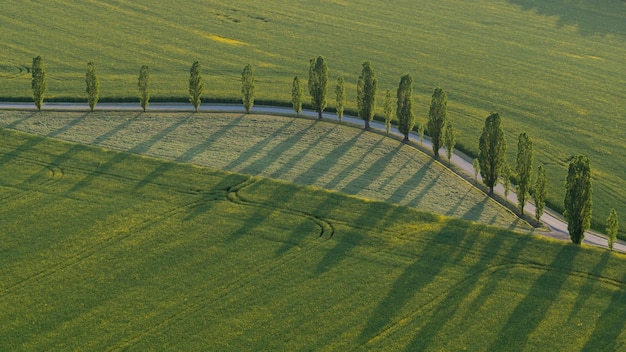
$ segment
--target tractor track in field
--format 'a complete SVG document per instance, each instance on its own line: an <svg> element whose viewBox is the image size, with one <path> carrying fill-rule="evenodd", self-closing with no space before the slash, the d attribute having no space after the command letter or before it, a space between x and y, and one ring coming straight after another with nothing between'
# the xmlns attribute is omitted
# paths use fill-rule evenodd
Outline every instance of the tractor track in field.
<svg viewBox="0 0 626 352"><path fill-rule="evenodd" d="M284 208L275 207L264 203L250 201L241 196L240 191L256 183L257 179L253 177L249 177L248 179L234 186L230 187L227 191L227 196L229 200L235 203L251 206L266 208L291 215L300 216L312 221L320 228L320 233L319 237L327 237L327 239L331 239L335 232L335 230L331 222L315 215L310 213Z"/></svg>
<svg viewBox="0 0 626 352"><path fill-rule="evenodd" d="M1 289L0 297L7 295L12 291L31 282L40 281L47 277L76 264L96 254L102 250L131 237L158 222L167 218L173 217L198 204L203 200L195 198L194 200L181 206L170 209L167 211L156 215L152 218L141 222L120 233L109 236L98 241L93 242L89 245L80 249L75 253L59 262L48 266L44 269L23 278Z"/></svg>
<svg viewBox="0 0 626 352"><path fill-rule="evenodd" d="M144 337L154 332L159 331L188 319L189 317L238 292L241 288L275 272L279 270L285 265L297 261L303 254L316 248L321 243L317 240L309 240L298 246L300 250L296 251L288 251L281 255L265 262L246 274L238 276L236 280L230 282L211 296L201 297L150 326L138 332L132 336L107 349L107 351L113 351L124 350L138 343ZM246 180L227 189L225 200L247 207L260 207L302 217L312 221L320 228L320 238L327 234L326 226L333 226L325 223L322 219L304 213L270 206L265 204L242 200L237 193L242 189L255 183L255 179L251 177Z"/></svg>

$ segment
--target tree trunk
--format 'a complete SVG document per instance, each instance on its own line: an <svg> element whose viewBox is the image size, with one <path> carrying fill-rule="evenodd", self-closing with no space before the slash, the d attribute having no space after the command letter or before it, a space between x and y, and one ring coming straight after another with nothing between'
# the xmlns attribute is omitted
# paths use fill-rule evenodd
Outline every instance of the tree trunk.
<svg viewBox="0 0 626 352"><path fill-rule="evenodd" d="M322 117L322 109L319 109L318 112L318 119L320 119L321 121Z"/></svg>
<svg viewBox="0 0 626 352"><path fill-rule="evenodd" d="M410 135L406 134L404 136L403 142L408 142L409 140L409 136Z"/></svg>
<svg viewBox="0 0 626 352"><path fill-rule="evenodd" d="M365 120L365 125L364 129L367 130L371 129L370 128L370 124L368 120Z"/></svg>

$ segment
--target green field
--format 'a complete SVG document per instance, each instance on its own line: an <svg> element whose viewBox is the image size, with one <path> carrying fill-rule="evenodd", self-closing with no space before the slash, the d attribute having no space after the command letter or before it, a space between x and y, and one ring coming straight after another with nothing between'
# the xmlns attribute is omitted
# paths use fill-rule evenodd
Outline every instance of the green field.
<svg viewBox="0 0 626 352"><path fill-rule="evenodd" d="M2 129L0 133L0 229L0 310L0 350L321 350L618 350L626 347L625 256L598 249L571 245L420 212L410 208L363 200L322 190L64 142Z"/></svg>
<svg viewBox="0 0 626 352"><path fill-rule="evenodd" d="M400 76L408 71L414 76L415 112L424 123L433 87L441 86L448 91L450 117L456 126L463 126L458 139L464 149L476 154L478 137L485 117L493 110L502 114L509 141L509 160L513 161L517 135L526 130L535 142L536 162L546 166L549 183L548 196L551 206L561 210L568 157L582 152L591 158L594 181L594 222L601 229L611 207L626 215L626 140L622 134L626 127L626 73L623 63L626 52L626 3L622 1L498 0L395 1L391 7L372 0L361 1L357 4L344 1L240 1L164 2L119 0L74 2L64 1L28 2L5 0L0 22L3 49L0 53L0 97L11 100L30 98L30 77L27 71L33 57L42 54L48 66L49 97L59 99L84 99L84 75L87 61L96 61L101 78L102 97L132 99L137 95L136 83L139 67L144 64L152 66L153 94L164 99L185 99L189 66L196 59L205 65L206 98L232 100L238 97L240 72L247 62L256 68L258 100L288 102L292 76L306 77L309 58L323 54L328 60L332 81L338 75L346 76L348 97L355 96L355 85L363 60L370 60L377 71L381 90L379 104L386 89L395 90ZM354 99L349 99L348 107L355 108ZM626 221L622 221L621 231L626 233Z"/></svg>
<svg viewBox="0 0 626 352"><path fill-rule="evenodd" d="M0 125L40 135L178 161L230 171L271 178L343 192L361 197L414 207L422 210L526 232L532 230L531 226L510 211L428 156L392 138L333 123L278 116L229 114L151 113L142 114L123 112L46 112L34 114L26 111L0 111Z"/></svg>

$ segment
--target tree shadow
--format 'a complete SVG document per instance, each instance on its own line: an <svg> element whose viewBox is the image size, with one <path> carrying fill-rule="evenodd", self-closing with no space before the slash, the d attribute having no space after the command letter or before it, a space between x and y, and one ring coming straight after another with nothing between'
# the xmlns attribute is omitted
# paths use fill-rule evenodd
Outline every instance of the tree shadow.
<svg viewBox="0 0 626 352"><path fill-rule="evenodd" d="M486 205L490 199L490 198L485 196L481 201L477 203L466 211L461 217L466 220L474 221L478 221L481 217Z"/></svg>
<svg viewBox="0 0 626 352"><path fill-rule="evenodd" d="M9 128L14 129L19 125L24 122L28 120L37 114L39 112L30 112L30 113L23 116L7 125L6 124L6 128Z"/></svg>
<svg viewBox="0 0 626 352"><path fill-rule="evenodd" d="M142 113L138 113L134 118L130 118L123 122L119 124L110 130L96 138L91 144L98 145L102 143L119 132L127 128L132 124L135 118L139 117Z"/></svg>
<svg viewBox="0 0 626 352"><path fill-rule="evenodd" d="M545 270L543 274L534 282L525 298L517 305L499 332L495 340L488 349L495 351L523 351L531 334L534 332L550 310L551 305L556 301L564 284L568 280L568 275L552 268L557 267L572 268L574 260L580 249L571 245L563 246L552 262Z"/></svg>
<svg viewBox="0 0 626 352"><path fill-rule="evenodd" d="M582 350L591 352L594 351L624 351L626 348L624 338L619 342L618 339L623 333L626 328L626 293L626 289L623 284L620 288L615 290L611 297L611 301L603 312L599 314L595 328ZM626 282L626 273L621 280L622 284Z"/></svg>
<svg viewBox="0 0 626 352"><path fill-rule="evenodd" d="M309 170L312 170L324 168L327 170L331 169L339 160L342 157L354 147L365 131L360 130L353 138L337 147L324 157L309 168ZM334 189L337 185L340 182L346 178L353 169L347 167L335 175L332 180L328 182L325 188L330 189Z"/></svg>
<svg viewBox="0 0 626 352"><path fill-rule="evenodd" d="M526 10L533 10L542 15L547 16L556 16L559 18L557 22L558 26L574 26L580 34L587 36L596 35L606 35L611 34L626 35L626 2L617 0L581 0L574 2L566 0L554 0L550 1L540 0L507 0L511 3L519 6Z"/></svg>
<svg viewBox="0 0 626 352"><path fill-rule="evenodd" d="M266 152L264 156L258 158L253 162L242 169L241 172L255 175L266 169L268 165L272 164L282 157L285 150L293 146L300 141L301 137L307 134L309 130L313 129L318 122L316 121L310 123L307 127L282 141ZM233 167L234 163L232 163L225 167L225 169L229 170ZM239 160L239 164L243 163L243 160ZM248 157L250 158L255 155L249 155Z"/></svg>
<svg viewBox="0 0 626 352"><path fill-rule="evenodd" d="M318 264L316 270L316 274L320 275L334 267L351 254L352 250L360 245L366 237L363 234L364 230L359 228L365 224L369 228L384 228L386 223L393 222L396 217L394 213L402 210L397 207L385 207L383 211L377 202L373 202L365 205L365 208L360 211L361 215L356 219L349 222L354 225L348 230L336 233L331 240L337 243L332 249L330 249ZM376 218L371 218L373 213L377 214Z"/></svg>
<svg viewBox="0 0 626 352"><path fill-rule="evenodd" d="M161 140L170 133L174 132L177 128L186 123L193 117L193 114L190 114L185 117L178 119L172 124L168 127L164 129L149 139L139 143L133 147L129 150L131 153L140 154L144 154L155 144Z"/></svg>
<svg viewBox="0 0 626 352"><path fill-rule="evenodd" d="M443 293L445 296L443 300L436 303L434 310L427 319L425 324L417 332L405 350L409 351L424 350L434 342L437 332L451 320L464 302L461 298L467 296L476 289L485 270L499 261L498 256L504 243L510 239L502 233L496 233L489 240L481 250L480 259L470 267L464 268L465 278L461 280L459 285ZM455 250L465 254L470 247L464 246ZM488 295L490 290L483 291L483 296ZM446 261L443 266L454 262ZM519 247L523 247L526 243L522 242ZM480 236L480 234L475 233L474 236ZM478 304L477 300L474 304Z"/></svg>
<svg viewBox="0 0 626 352"><path fill-rule="evenodd" d="M434 159L430 159L425 163L408 179L401 185L388 197L387 201L399 204L402 204L402 201L406 198L408 193L410 189L414 189L418 187L423 181L425 176L431 167L434 162Z"/></svg>
<svg viewBox="0 0 626 352"><path fill-rule="evenodd" d="M288 128L294 123L294 120L289 120L291 121L286 122L281 126L261 141L260 141L250 148L249 148L242 153L234 160L227 165L224 169L230 170L237 167L242 164L246 162L252 158L270 143L277 137L279 136Z"/></svg>
<svg viewBox="0 0 626 352"><path fill-rule="evenodd" d="M212 145L220 138L229 131L239 126L242 120L245 119L245 115L241 115L236 118L230 123L215 131L208 136L206 140L200 143L195 146L190 148L178 157L177 156L176 161L183 162L190 162L192 158L206 150ZM193 117L193 113L192 115L189 117Z"/></svg>
<svg viewBox="0 0 626 352"><path fill-rule="evenodd" d="M341 191L348 193L355 194L362 190L367 188L376 180L380 177L385 169L391 162L401 148L400 144L391 151L381 156L375 161L371 165L368 169L363 172L360 176L354 179L343 187ZM360 160L347 167L347 169L352 169L363 162L363 158L373 150L375 150L382 142L382 138L373 146L370 149Z"/></svg>
<svg viewBox="0 0 626 352"><path fill-rule="evenodd" d="M407 203L407 206L418 208L424 198L432 189L438 182L438 181L441 176L441 175L446 171L442 170L426 185L423 188L412 200Z"/></svg>
<svg viewBox="0 0 626 352"><path fill-rule="evenodd" d="M424 244L425 248L419 258L410 265L406 267L402 273L394 282L386 297L382 300L374 311L366 326L361 333L360 340L364 344L393 326L399 321L407 317L400 316L401 311L415 295L419 295L426 287L437 280L445 268L458 265L469 253L468 249L473 248L480 235L478 231L472 231L465 227L454 226L456 220L450 220L444 227L431 236L431 240ZM504 240L501 236L493 236L485 247L490 250L482 256L479 262L465 270L468 276L474 272L484 269L490 264ZM435 335L431 330L440 328L449 316L445 314L440 313L427 323L416 336L418 344L414 342L412 347L406 350L424 350L424 342L423 337L431 338ZM435 297L426 301L425 306L438 298ZM450 308L450 303L454 304L455 300L450 300L446 309ZM446 246L446 250L442 250L442 246ZM430 342L426 341L426 346Z"/></svg>
<svg viewBox="0 0 626 352"><path fill-rule="evenodd" d="M51 137L53 138L58 136L66 132L72 128L73 127L77 125L82 121L89 115L89 111L80 116L73 119L69 122L60 128L57 129L47 134L47 137Z"/></svg>
<svg viewBox="0 0 626 352"><path fill-rule="evenodd" d="M304 148L297 154L291 157L289 160L285 161L281 168L272 173L270 177L274 178L278 178L286 172L290 170L308 154L310 153L312 149L319 145L336 127L334 127L328 131L324 134L320 134L316 139ZM307 178L306 176L310 170L314 170L314 168L309 168L309 170L300 174L293 182L300 184L311 185L315 183L318 178Z"/></svg>

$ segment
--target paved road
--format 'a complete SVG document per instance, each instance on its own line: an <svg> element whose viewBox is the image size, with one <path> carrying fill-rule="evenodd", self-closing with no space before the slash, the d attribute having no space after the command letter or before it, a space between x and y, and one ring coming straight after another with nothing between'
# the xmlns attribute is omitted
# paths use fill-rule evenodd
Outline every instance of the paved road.
<svg viewBox="0 0 626 352"><path fill-rule="evenodd" d="M544 233L537 233L569 241L569 236L566 223L561 215L547 208L540 220L551 230ZM204 104L200 106L199 111L206 112L230 112L241 113L245 112L243 105L228 104ZM456 150L450 162L473 177L473 160L462 152ZM148 109L150 111L193 111L193 107L187 103L151 103ZM88 105L79 103L46 103L43 110L60 110L81 111L88 110ZM96 110L120 110L137 111L141 108L138 103L100 103L96 106ZM259 106L253 106L252 113L259 113L293 115L293 109L285 107ZM589 231L585 233L584 243L601 247L607 247L607 239L594 231ZM8 109L31 110L35 108L33 103L0 103L0 109ZM344 116L342 121L352 124L363 125L363 121L359 118L352 116ZM614 250L626 253L626 243L620 241L614 245ZM373 120L370 124L371 128L384 131L386 127L381 123ZM525 208L527 214L534 214L536 208L530 201ZM517 204L517 198L515 193L510 191L507 200L513 204ZM317 117L317 113L313 111L303 110L300 116ZM503 185L499 184L494 189L495 193L504 198ZM323 118L331 120L338 120L335 113L324 113ZM429 138L424 138L423 147L429 150L433 149ZM399 136L403 136L393 125L390 133ZM410 137L415 141L420 138L413 132ZM439 155L445 155L443 148Z"/></svg>

